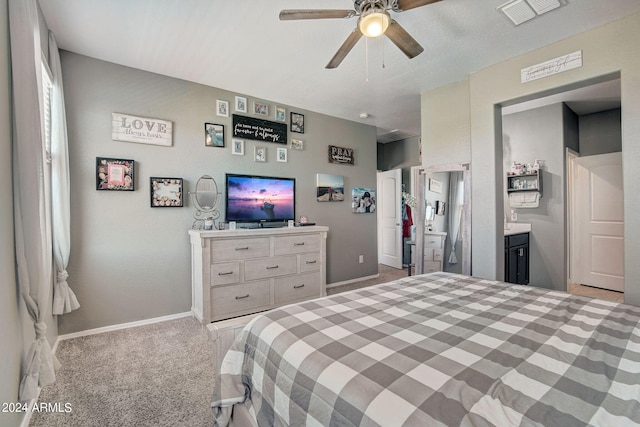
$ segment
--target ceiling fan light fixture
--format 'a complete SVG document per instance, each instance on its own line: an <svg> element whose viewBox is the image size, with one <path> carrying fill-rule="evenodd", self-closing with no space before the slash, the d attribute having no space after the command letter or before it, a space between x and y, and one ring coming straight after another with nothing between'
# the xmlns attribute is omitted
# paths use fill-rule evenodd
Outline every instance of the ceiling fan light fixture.
<svg viewBox="0 0 640 427"><path fill-rule="evenodd" d="M375 38L385 33L390 23L390 16L386 11L377 9L372 9L361 16L358 23L358 28L366 37Z"/></svg>

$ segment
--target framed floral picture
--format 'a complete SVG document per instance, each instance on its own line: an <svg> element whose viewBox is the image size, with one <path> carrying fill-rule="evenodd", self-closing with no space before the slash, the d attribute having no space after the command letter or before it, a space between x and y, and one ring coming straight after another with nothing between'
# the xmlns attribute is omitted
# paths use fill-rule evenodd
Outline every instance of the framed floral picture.
<svg viewBox="0 0 640 427"><path fill-rule="evenodd" d="M134 160L96 157L96 190L134 191L134 168L135 164Z"/></svg>
<svg viewBox="0 0 640 427"><path fill-rule="evenodd" d="M254 148L254 161L257 162L266 162L267 153L266 148L267 147L261 147L257 146L255 147Z"/></svg>
<svg viewBox="0 0 640 427"><path fill-rule="evenodd" d="M232 154L236 155L240 155L243 156L244 154L244 140L238 139L232 139Z"/></svg>
<svg viewBox="0 0 640 427"><path fill-rule="evenodd" d="M208 123L205 123L205 146L212 147L224 147L224 125Z"/></svg>
<svg viewBox="0 0 640 427"><path fill-rule="evenodd" d="M304 126L304 115L299 113L291 112L290 115L291 122L290 124L291 130L292 132L301 133L305 133Z"/></svg>
<svg viewBox="0 0 640 427"><path fill-rule="evenodd" d="M229 117L229 103L226 101L221 100L217 100L216 103L216 113L218 116Z"/></svg>
<svg viewBox="0 0 640 427"><path fill-rule="evenodd" d="M240 112L247 113L247 98L239 96L235 96L235 110L236 112Z"/></svg>
<svg viewBox="0 0 640 427"><path fill-rule="evenodd" d="M150 199L151 207L183 207L183 178L150 177Z"/></svg>

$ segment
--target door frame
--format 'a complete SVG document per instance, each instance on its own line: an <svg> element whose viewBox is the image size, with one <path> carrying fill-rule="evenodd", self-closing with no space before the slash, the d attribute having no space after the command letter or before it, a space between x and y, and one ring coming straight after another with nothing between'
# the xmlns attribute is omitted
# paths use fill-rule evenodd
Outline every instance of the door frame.
<svg viewBox="0 0 640 427"><path fill-rule="evenodd" d="M472 251L471 232L472 228L471 219L472 205L471 176L470 163L465 162L463 163L454 163L426 166L415 166L411 168L411 194L415 195L419 203L424 204L424 191L426 187L425 178L425 174L430 173L459 171L463 171L464 187L464 202L462 214L464 225L459 234L459 240L462 240L462 274L467 275L472 275ZM424 249L417 246L424 243L424 239L425 223L424 218L425 208L419 206L417 212L423 217L418 220L418 213L414 219L416 226L416 249L415 254L417 259L424 254ZM416 262L416 274L422 274L422 263Z"/></svg>

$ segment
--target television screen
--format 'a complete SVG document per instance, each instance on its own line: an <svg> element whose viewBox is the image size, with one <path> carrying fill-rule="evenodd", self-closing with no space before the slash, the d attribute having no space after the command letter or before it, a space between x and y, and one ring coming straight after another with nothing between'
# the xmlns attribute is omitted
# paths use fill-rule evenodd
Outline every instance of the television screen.
<svg viewBox="0 0 640 427"><path fill-rule="evenodd" d="M232 174L226 174L226 221L247 222L268 222L285 221L295 218L295 179Z"/></svg>

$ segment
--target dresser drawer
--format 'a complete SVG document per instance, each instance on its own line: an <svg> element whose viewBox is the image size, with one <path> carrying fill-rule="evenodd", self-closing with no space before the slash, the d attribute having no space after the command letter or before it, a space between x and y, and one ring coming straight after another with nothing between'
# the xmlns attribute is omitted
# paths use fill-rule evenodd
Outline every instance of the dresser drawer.
<svg viewBox="0 0 640 427"><path fill-rule="evenodd" d="M236 285L211 287L211 307L212 317L218 319L228 317L235 313L255 309L259 312L259 308L270 306L270 284L269 280L264 280Z"/></svg>
<svg viewBox="0 0 640 427"><path fill-rule="evenodd" d="M310 235L303 235L281 236L274 237L274 254L276 255L295 254L300 253L320 251L321 247L321 238L319 234L314 234Z"/></svg>
<svg viewBox="0 0 640 427"><path fill-rule="evenodd" d="M245 280L251 280L274 277L285 275L294 274L297 272L297 258L294 254L289 256L280 256L262 259L249 260L245 261Z"/></svg>
<svg viewBox="0 0 640 427"><path fill-rule="evenodd" d="M284 304L315 296L321 296L321 277L319 272L315 273L300 274L295 276L284 277L275 279L274 285L275 303L278 305Z"/></svg>
<svg viewBox="0 0 640 427"><path fill-rule="evenodd" d="M442 261L443 257L443 250L441 249L434 249L433 252L433 260L436 261Z"/></svg>
<svg viewBox="0 0 640 427"><path fill-rule="evenodd" d="M442 241L443 239L439 236L429 235L425 235L424 248L442 249Z"/></svg>
<svg viewBox="0 0 640 427"><path fill-rule="evenodd" d="M269 256L269 237L262 238L244 238L217 240L211 241L211 262L215 262L237 260Z"/></svg>
<svg viewBox="0 0 640 427"><path fill-rule="evenodd" d="M211 265L211 285L220 285L234 283L239 283L239 267L240 263L236 261L237 262L217 263Z"/></svg>
<svg viewBox="0 0 640 427"><path fill-rule="evenodd" d="M432 272L441 271L441 263L436 261L425 261L423 265L424 273L428 273Z"/></svg>
<svg viewBox="0 0 640 427"><path fill-rule="evenodd" d="M318 271L321 267L321 256L319 252L315 252L317 253L304 254L300 256L300 271L303 272Z"/></svg>

